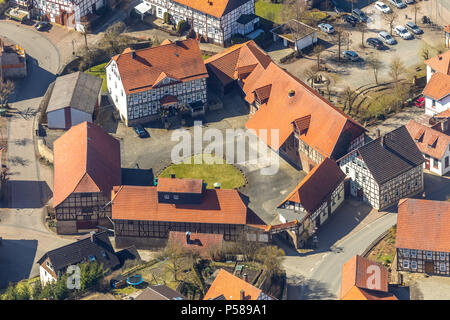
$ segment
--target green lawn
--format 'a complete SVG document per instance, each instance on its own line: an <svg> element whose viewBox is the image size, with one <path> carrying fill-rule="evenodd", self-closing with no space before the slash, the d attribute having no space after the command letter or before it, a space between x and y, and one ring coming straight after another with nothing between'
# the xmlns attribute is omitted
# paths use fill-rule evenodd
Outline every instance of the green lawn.
<svg viewBox="0 0 450 320"><path fill-rule="evenodd" d="M258 0L255 4L255 14L267 20L272 21L275 23L279 23L279 24L283 23L281 16L282 3L272 3L267 0Z"/></svg>
<svg viewBox="0 0 450 320"><path fill-rule="evenodd" d="M202 59L205 60L211 57L211 55L203 54L202 55Z"/></svg>
<svg viewBox="0 0 450 320"><path fill-rule="evenodd" d="M216 164L213 158L212 161L207 160L208 163L214 163L212 164L205 164L206 154L202 160L202 164L194 164L192 156L188 164L183 163L181 164L174 164L165 169L160 175L160 177L170 177L171 174L175 174L177 178L203 179L206 184L207 182L207 188L213 189L213 184L217 182L221 183L221 188L226 189L232 189L240 187L245 184L245 179L241 172L233 166L229 164Z"/></svg>
<svg viewBox="0 0 450 320"><path fill-rule="evenodd" d="M106 70L105 68L107 64L107 62L92 67L85 71L86 73L99 77L103 79L102 86L102 90L103 92L107 92L106 72Z"/></svg>

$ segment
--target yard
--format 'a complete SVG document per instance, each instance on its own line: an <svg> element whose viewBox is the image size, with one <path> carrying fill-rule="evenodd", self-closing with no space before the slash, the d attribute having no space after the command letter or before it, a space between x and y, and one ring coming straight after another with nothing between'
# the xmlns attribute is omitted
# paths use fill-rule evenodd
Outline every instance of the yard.
<svg viewBox="0 0 450 320"><path fill-rule="evenodd" d="M370 260L382 263L384 265L389 268L391 267L391 263L393 262L396 251L395 245L396 229L396 225L390 229L388 234L371 250L367 258Z"/></svg>
<svg viewBox="0 0 450 320"><path fill-rule="evenodd" d="M177 164L173 164L164 170L158 177L170 177L172 173L178 178L203 179L206 184L207 182L207 188L214 189L214 183L218 182L221 184L221 188L226 189L233 189L241 187L246 183L246 179L240 171L232 165L224 163L219 165L217 162L222 159L212 157L204 154L201 160L203 164L194 164L194 158L198 158L203 155L197 155L188 159L185 163Z"/></svg>
<svg viewBox="0 0 450 320"><path fill-rule="evenodd" d="M258 0L255 4L255 14L267 20L272 21L279 24L283 23L281 12L282 10L282 3L272 3L268 0Z"/></svg>
<svg viewBox="0 0 450 320"><path fill-rule="evenodd" d="M94 76L99 77L103 79L102 88L102 92L107 92L106 72L105 68L107 64L107 62L100 64L92 67L85 71L85 72Z"/></svg>

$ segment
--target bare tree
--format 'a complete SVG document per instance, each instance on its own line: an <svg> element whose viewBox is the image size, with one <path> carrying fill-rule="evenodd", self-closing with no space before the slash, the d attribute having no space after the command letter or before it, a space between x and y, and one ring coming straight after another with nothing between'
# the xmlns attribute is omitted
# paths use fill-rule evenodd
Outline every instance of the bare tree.
<svg viewBox="0 0 450 320"><path fill-rule="evenodd" d="M364 23L358 23L357 29L361 34L361 45L363 49L365 46L364 44L365 34L368 30L367 25Z"/></svg>
<svg viewBox="0 0 450 320"><path fill-rule="evenodd" d="M414 23L417 24L417 14L420 13L420 7L418 6L418 2L414 2L413 8L414 16Z"/></svg>
<svg viewBox="0 0 450 320"><path fill-rule="evenodd" d="M165 267L173 276L175 281L178 281L178 277L182 271L182 264L185 254L182 250L180 246L178 246L175 242L169 241L165 249L160 253L160 258L167 260Z"/></svg>
<svg viewBox="0 0 450 320"><path fill-rule="evenodd" d="M348 109L348 114L350 114L352 110L353 105L358 95L356 91L351 88L352 87L347 86L341 93L341 96L344 100L344 107L343 109L344 113L347 107Z"/></svg>
<svg viewBox="0 0 450 320"><path fill-rule="evenodd" d="M320 58L322 54L323 49L324 51L324 46L322 45L316 45L313 50L313 55L315 55L317 60L317 70L320 70Z"/></svg>
<svg viewBox="0 0 450 320"><path fill-rule="evenodd" d="M10 80L2 81L0 79L0 104L2 108L3 108L8 105L8 99L11 94L13 94L15 87L15 86L14 82Z"/></svg>
<svg viewBox="0 0 450 320"><path fill-rule="evenodd" d="M392 11L392 13L383 15L383 19L387 22L390 28L390 34L392 37L392 32L394 25L396 22L398 18L398 14L394 11Z"/></svg>
<svg viewBox="0 0 450 320"><path fill-rule="evenodd" d="M331 97L332 87L337 84L340 80L340 78L337 74L331 73L329 73L327 74L328 80L326 84L326 89L328 97L328 101L329 99L331 102Z"/></svg>
<svg viewBox="0 0 450 320"><path fill-rule="evenodd" d="M382 62L381 61L376 54L371 54L366 60L367 65L372 69L374 76L376 85L377 83L378 85L378 73L382 66Z"/></svg>
<svg viewBox="0 0 450 320"><path fill-rule="evenodd" d="M430 47L426 44L424 43L421 48L419 53L422 58L422 59L427 60L431 57L431 51Z"/></svg>
<svg viewBox="0 0 450 320"><path fill-rule="evenodd" d="M397 85L400 76L406 72L406 69L403 63L399 57L397 56L391 60L391 61L389 73L392 78L393 82L394 80L394 85Z"/></svg>
<svg viewBox="0 0 450 320"><path fill-rule="evenodd" d="M341 61L341 48L344 42L345 38L345 31L340 27L335 27L335 31L334 36L337 42L338 46L338 61Z"/></svg>
<svg viewBox="0 0 450 320"><path fill-rule="evenodd" d="M305 13L307 9L306 2L303 0L284 0L283 5L281 11L281 16L283 20L283 21L287 21L291 19L295 19L299 21L303 20L304 16Z"/></svg>
<svg viewBox="0 0 450 320"><path fill-rule="evenodd" d="M283 250L275 246L265 246L258 250L257 255L258 260L262 263L267 276L270 280L274 276L282 272L282 264L285 254Z"/></svg>
<svg viewBox="0 0 450 320"><path fill-rule="evenodd" d="M314 81L315 83L318 76L318 71L316 67L315 66L310 68L305 71L305 75L308 81L309 79L311 83L311 88L314 88Z"/></svg>

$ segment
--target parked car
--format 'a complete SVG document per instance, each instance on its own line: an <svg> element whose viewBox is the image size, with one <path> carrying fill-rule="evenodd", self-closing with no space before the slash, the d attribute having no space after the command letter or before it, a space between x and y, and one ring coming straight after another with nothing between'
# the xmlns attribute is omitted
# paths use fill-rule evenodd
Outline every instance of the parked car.
<svg viewBox="0 0 450 320"><path fill-rule="evenodd" d="M320 29L325 32L331 34L335 32L334 27L329 24L323 23L322 23L318 25L319 29Z"/></svg>
<svg viewBox="0 0 450 320"><path fill-rule="evenodd" d="M361 10L357 8L352 11L352 15L354 16L362 22L367 23L369 19L367 15Z"/></svg>
<svg viewBox="0 0 450 320"><path fill-rule="evenodd" d="M340 13L344 12L345 11L341 8L337 6L335 6L335 12L339 14Z"/></svg>
<svg viewBox="0 0 450 320"><path fill-rule="evenodd" d="M414 4L415 0L405 0L405 3L408 4Z"/></svg>
<svg viewBox="0 0 450 320"><path fill-rule="evenodd" d="M394 28L395 33L404 39L411 39L413 38L412 34L408 32L406 28L400 25L399 25Z"/></svg>
<svg viewBox="0 0 450 320"><path fill-rule="evenodd" d="M404 8L406 7L405 3L402 2L402 0L390 0L388 1L396 7L400 9Z"/></svg>
<svg viewBox="0 0 450 320"><path fill-rule="evenodd" d="M140 138L144 138L149 137L149 133L143 128L143 126L138 124L133 127L134 131L136 132L139 137Z"/></svg>
<svg viewBox="0 0 450 320"><path fill-rule="evenodd" d="M383 13L390 13L392 11L390 7L385 4L385 3L381 1L377 1L375 4L375 8Z"/></svg>
<svg viewBox="0 0 450 320"><path fill-rule="evenodd" d="M422 34L423 32L416 24L411 21L410 21L406 23L405 27L411 31L415 34Z"/></svg>
<svg viewBox="0 0 450 320"><path fill-rule="evenodd" d="M420 97L417 99L416 100L414 103L415 106L419 108L423 108L425 105L425 99L422 95L422 97Z"/></svg>
<svg viewBox="0 0 450 320"><path fill-rule="evenodd" d="M382 41L376 38L367 38L366 43L371 46L375 48L380 49L384 46L383 45Z"/></svg>
<svg viewBox="0 0 450 320"><path fill-rule="evenodd" d="M41 21L37 23L36 22L35 29L39 31L44 31L49 29L51 25L49 22L43 21Z"/></svg>
<svg viewBox="0 0 450 320"><path fill-rule="evenodd" d="M397 43L397 41L389 34L385 31L383 31L379 33L378 36L382 41L390 45L393 45Z"/></svg>
<svg viewBox="0 0 450 320"><path fill-rule="evenodd" d="M357 61L359 58L358 54L356 52L352 51L344 51L342 54L344 58L345 58L352 61Z"/></svg>
<svg viewBox="0 0 450 320"><path fill-rule="evenodd" d="M357 24L359 20L355 17L351 15L347 14L346 14L342 16L343 21L344 21L352 25L353 26L355 26Z"/></svg>

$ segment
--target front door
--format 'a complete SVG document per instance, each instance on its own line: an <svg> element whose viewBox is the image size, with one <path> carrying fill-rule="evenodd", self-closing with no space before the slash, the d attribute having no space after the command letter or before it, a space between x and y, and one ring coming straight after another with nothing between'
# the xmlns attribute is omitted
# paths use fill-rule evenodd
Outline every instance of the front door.
<svg viewBox="0 0 450 320"><path fill-rule="evenodd" d="M361 199L363 196L363 189L361 188L360 187L357 191L357 197Z"/></svg>
<svg viewBox="0 0 450 320"><path fill-rule="evenodd" d="M429 157L425 157L425 169L429 170L430 168L430 159Z"/></svg>
<svg viewBox="0 0 450 320"><path fill-rule="evenodd" d="M319 214L316 219L315 224L315 225L317 229L320 225L320 214Z"/></svg>
<svg viewBox="0 0 450 320"><path fill-rule="evenodd" d="M434 272L434 263L432 262L425 262L425 273L429 274L433 274Z"/></svg>

